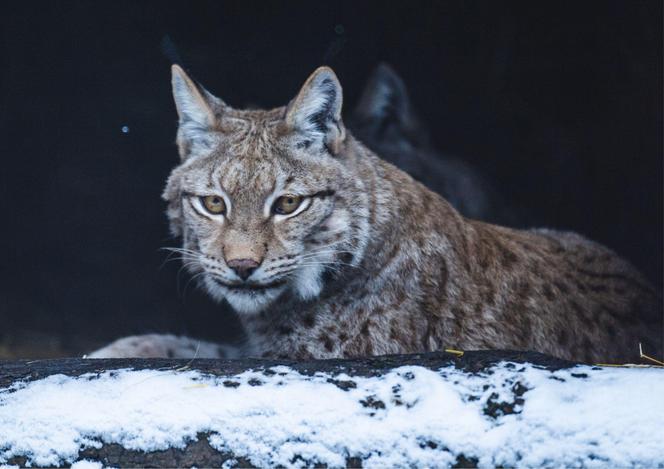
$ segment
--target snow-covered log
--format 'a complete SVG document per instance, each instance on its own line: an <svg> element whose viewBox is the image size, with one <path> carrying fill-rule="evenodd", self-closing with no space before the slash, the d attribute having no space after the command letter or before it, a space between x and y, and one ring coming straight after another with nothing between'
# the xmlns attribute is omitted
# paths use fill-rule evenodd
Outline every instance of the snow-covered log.
<svg viewBox="0 0 664 469"><path fill-rule="evenodd" d="M94 360L74 359L0 362L0 465L149 466L153 467L194 466L325 466L330 467L457 466L589 466L593 465L663 467L664 455L664 370L656 368L615 368L579 365L532 352L467 352L460 358L447 352L362 359L297 362L257 360L170 360L152 359Z"/></svg>

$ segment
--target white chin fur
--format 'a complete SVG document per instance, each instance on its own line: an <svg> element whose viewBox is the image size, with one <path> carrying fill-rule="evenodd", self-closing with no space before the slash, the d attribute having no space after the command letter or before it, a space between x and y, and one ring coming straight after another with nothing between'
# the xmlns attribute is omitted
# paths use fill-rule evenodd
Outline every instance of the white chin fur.
<svg viewBox="0 0 664 469"><path fill-rule="evenodd" d="M307 300L312 299L320 295L322 288L322 281L321 277L323 272L323 266L319 265L313 265L309 266L304 266L299 269L298 270L293 286L298 296L303 300Z"/></svg>
<svg viewBox="0 0 664 469"><path fill-rule="evenodd" d="M218 284L208 277L205 277L205 286L210 295L217 301L221 301L225 299L235 311L241 314L256 314L267 308L270 304L274 302L286 287L273 288L268 290L250 291L241 291L229 289Z"/></svg>

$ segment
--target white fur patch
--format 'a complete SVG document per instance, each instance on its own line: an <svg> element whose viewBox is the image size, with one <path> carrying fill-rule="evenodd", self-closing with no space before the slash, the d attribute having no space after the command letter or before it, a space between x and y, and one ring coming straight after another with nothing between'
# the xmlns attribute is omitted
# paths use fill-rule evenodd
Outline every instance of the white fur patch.
<svg viewBox="0 0 664 469"><path fill-rule="evenodd" d="M285 289L285 286L274 288L254 291L248 290L230 289L220 285L210 278L205 276L204 283L209 294L217 301L221 301L225 299L235 311L241 314L248 315L256 314L264 310L278 298Z"/></svg>
<svg viewBox="0 0 664 469"><path fill-rule="evenodd" d="M320 295L322 288L322 280L321 276L324 270L324 266L320 264L308 265L301 267L297 271L296 278L294 284L294 288L299 297L304 300L312 299Z"/></svg>
<svg viewBox="0 0 664 469"><path fill-rule="evenodd" d="M342 101L342 89L334 73L328 69L318 69L305 85L296 99L295 107L291 112L289 118L296 128L310 139L320 143L324 141L327 131L321 131L317 116L322 113L321 119L329 125L340 120Z"/></svg>

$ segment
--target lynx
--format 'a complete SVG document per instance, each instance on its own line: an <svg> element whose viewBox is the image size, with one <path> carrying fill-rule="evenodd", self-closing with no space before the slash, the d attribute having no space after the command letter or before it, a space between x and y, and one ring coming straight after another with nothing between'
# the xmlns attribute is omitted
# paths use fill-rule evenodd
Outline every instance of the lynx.
<svg viewBox="0 0 664 469"><path fill-rule="evenodd" d="M241 355L297 359L345 357L430 351L444 348L536 350L564 358L592 362L636 360L639 342L652 355L662 354L662 309L658 293L631 265L606 248L576 234L543 229L520 231L463 218L448 202L400 170L376 156L347 131L341 119L342 88L333 71L325 66L315 71L287 106L265 111L233 109L193 81L179 66L172 66L172 84L179 120L177 139L181 162L171 173L163 195L173 233L183 238L183 263L213 298L230 303L244 324L248 338ZM111 345L91 356L131 355L130 341L141 344L140 336ZM195 340L181 337L182 345L159 353L175 355L174 350L194 349ZM210 355L223 355L223 350L213 351L205 344Z"/></svg>

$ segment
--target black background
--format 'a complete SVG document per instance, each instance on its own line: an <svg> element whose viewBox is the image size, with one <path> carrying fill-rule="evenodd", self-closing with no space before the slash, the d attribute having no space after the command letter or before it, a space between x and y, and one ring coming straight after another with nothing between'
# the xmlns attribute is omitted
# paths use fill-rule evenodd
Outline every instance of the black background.
<svg viewBox="0 0 664 469"><path fill-rule="evenodd" d="M404 78L413 100L441 151L461 156L494 180L505 195L534 214L536 225L574 230L608 245L637 265L658 286L662 278L662 2L658 1L399 2L24 2L3 6L0 83L2 254L0 266L0 355L81 353L85 348L125 334L152 332L186 333L219 340L235 336L238 330L231 316L190 284L185 293L186 274L176 286L177 262L160 267L167 255L158 247L179 245L169 235L160 194L166 177L177 161L175 144L176 115L170 93L169 61L162 50L172 42L186 65L201 82L231 105L283 105L295 94L310 72L323 63L333 66L343 84L347 106L354 104L370 72L381 60L390 63ZM22 348L21 341L32 342L34 349Z"/></svg>

